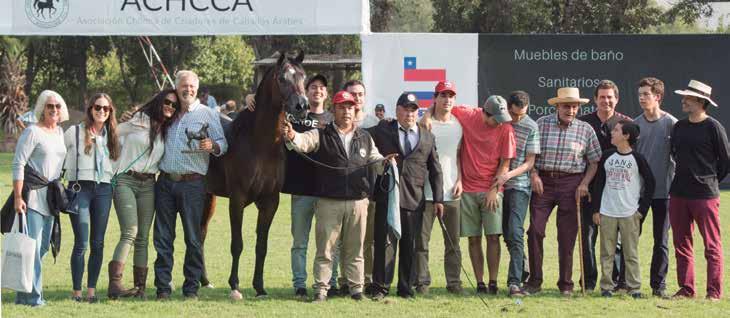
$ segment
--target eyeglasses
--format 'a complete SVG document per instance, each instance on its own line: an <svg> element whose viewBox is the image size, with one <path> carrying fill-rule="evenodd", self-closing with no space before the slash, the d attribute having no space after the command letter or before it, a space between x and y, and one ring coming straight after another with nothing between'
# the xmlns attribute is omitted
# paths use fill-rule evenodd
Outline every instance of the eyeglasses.
<svg viewBox="0 0 730 318"><path fill-rule="evenodd" d="M48 108L54 108L59 110L63 107L62 106L61 104L46 104L45 107Z"/></svg>
<svg viewBox="0 0 730 318"><path fill-rule="evenodd" d="M98 112L101 112L103 110L104 112L108 112L112 109L111 108L110 106L94 105L94 110Z"/></svg>
<svg viewBox="0 0 730 318"><path fill-rule="evenodd" d="M163 104L167 106L177 107L177 102L175 102L171 100L166 98L166 100L165 98Z"/></svg>

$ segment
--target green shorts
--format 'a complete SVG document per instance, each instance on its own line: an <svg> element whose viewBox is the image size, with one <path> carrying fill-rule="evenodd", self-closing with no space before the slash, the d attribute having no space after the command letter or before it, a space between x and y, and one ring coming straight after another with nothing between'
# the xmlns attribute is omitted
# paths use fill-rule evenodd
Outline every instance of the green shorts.
<svg viewBox="0 0 730 318"><path fill-rule="evenodd" d="M478 192L466 193L462 193L461 206L461 237L474 237L482 235L482 228L485 235L497 235L502 234L502 209L503 193L498 193L497 200L497 206L496 211L488 211L485 204L485 200L486 192Z"/></svg>

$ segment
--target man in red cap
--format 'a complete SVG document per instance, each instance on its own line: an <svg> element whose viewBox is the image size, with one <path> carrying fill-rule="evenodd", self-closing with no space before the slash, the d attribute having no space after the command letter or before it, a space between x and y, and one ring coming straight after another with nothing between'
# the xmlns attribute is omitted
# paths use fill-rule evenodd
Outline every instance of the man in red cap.
<svg viewBox="0 0 730 318"><path fill-rule="evenodd" d="M508 124L511 120L505 99L500 96L494 95L488 98L481 107L456 106L450 111L461 123L463 130L463 143L459 153L462 176L463 193L461 197L461 236L469 239L469 253L477 282L477 293L497 294L497 278L500 255L500 246L499 237L502 233L502 187L495 183L496 178L508 172L511 160L515 157L515 139L513 127ZM484 270L485 254L482 248L481 237L486 236L486 258L489 274L489 285L484 283ZM432 110L423 116L425 121L431 121Z"/></svg>
<svg viewBox="0 0 730 318"><path fill-rule="evenodd" d="M445 249L444 256L444 269L446 277L446 287L449 292L459 294L463 292L460 277L460 272L462 259L459 245L460 231L460 198L462 190L461 177L458 162L458 153L462 137L462 126L451 113L451 109L455 104L456 88L453 82L447 81L441 81L436 85L434 93L434 105L431 126L431 131L435 137L443 179L444 214L437 221L432 204L427 203L423 216L421 233L416 238L416 267L417 273L416 292L423 294L428 294L431 281L429 266L429 244L434 223L443 221L446 231L442 231ZM430 184L426 183L425 190L426 201L433 202L433 193Z"/></svg>
<svg viewBox="0 0 730 318"><path fill-rule="evenodd" d="M367 217L368 197L371 188L368 163L383 159L368 132L355 125L355 101L351 93L340 91L333 98L334 122L329 124L323 129L314 129L298 134L287 121L281 130L289 148L304 153L313 152L316 160L323 164L316 165L316 183L319 197L315 206L316 252L314 264L315 290L315 302L326 301L333 269L333 257L338 239L341 240L340 261L343 265L351 298L361 301L364 281L363 244ZM324 166L347 167L352 169L332 169Z"/></svg>

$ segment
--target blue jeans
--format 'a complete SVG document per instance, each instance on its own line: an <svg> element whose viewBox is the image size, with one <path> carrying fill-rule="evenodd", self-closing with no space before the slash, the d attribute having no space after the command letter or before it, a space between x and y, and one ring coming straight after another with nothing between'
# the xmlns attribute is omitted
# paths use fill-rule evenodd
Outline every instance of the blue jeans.
<svg viewBox="0 0 730 318"><path fill-rule="evenodd" d="M173 256L177 213L180 212L186 248L183 269L185 279L182 290L184 295L193 295L197 294L203 272L203 256L201 240L201 224L206 191L204 181L200 180L174 182L164 177L160 177L157 181L155 187L155 203L156 211L154 224L153 241L157 254L157 258L154 264L155 278L155 284L158 295L162 293L171 293L170 283L172 279L171 273L174 262Z"/></svg>
<svg viewBox="0 0 730 318"><path fill-rule="evenodd" d="M291 267L293 276L292 280L294 289L302 288L306 288L307 272L307 253L308 245L314 213L314 206L318 198L313 196L309 196L291 195L291 231L293 240L291 250ZM338 253L333 253L333 270L330 282L330 289L337 289L338 265Z"/></svg>
<svg viewBox="0 0 730 318"><path fill-rule="evenodd" d="M530 193L525 191L510 189L504 190L503 205L503 230L504 236L510 256L507 285L514 285L521 286L524 264L524 225L530 198Z"/></svg>
<svg viewBox="0 0 730 318"><path fill-rule="evenodd" d="M86 249L90 246L90 252L88 264L87 288L95 288L102 267L104 239L112 202L112 191L110 183L96 183L92 181L80 181L81 190L78 194L79 198L79 213L69 215L74 235L74 244L70 261L73 290L80 291L84 270L84 258Z"/></svg>
<svg viewBox="0 0 730 318"><path fill-rule="evenodd" d="M33 287L31 293L17 292L15 302L17 304L36 306L44 305L45 301L42 295L42 259L49 249L51 232L54 220L53 216L45 216L32 209L27 210L28 235L32 238L36 240L36 245L34 263Z"/></svg>

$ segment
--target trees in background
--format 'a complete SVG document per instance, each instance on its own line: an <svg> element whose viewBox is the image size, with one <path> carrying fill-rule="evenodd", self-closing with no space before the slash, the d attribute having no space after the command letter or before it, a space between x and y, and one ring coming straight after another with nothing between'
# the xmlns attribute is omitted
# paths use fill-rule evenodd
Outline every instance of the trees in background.
<svg viewBox="0 0 730 318"><path fill-rule="evenodd" d="M676 0L669 9L663 9L651 0L618 0L614 1L594 0L497 0L490 1L470 0L432 0L434 25L433 30L437 32L515 33L642 33L648 28L679 21L691 25L700 18L711 15L712 9L707 0Z"/></svg>

